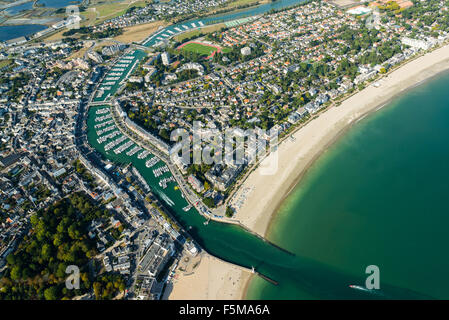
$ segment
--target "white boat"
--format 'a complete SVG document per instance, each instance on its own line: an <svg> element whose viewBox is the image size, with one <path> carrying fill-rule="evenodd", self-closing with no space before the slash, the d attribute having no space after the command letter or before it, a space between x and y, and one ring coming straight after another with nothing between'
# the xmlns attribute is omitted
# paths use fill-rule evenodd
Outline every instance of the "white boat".
<svg viewBox="0 0 449 320"><path fill-rule="evenodd" d="M142 151L142 152L138 154L137 158L141 160L142 159L146 158L150 153L150 151L146 150Z"/></svg>
<svg viewBox="0 0 449 320"><path fill-rule="evenodd" d="M159 159L157 157L153 157L151 158L148 160L147 160L145 164L147 168L153 167L155 165L159 162Z"/></svg>

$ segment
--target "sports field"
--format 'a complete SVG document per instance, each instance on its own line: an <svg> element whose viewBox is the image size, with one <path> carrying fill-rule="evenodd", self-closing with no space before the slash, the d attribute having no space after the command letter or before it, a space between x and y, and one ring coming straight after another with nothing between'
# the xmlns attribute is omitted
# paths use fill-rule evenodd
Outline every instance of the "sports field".
<svg viewBox="0 0 449 320"><path fill-rule="evenodd" d="M202 55L210 56L214 51L220 50L220 48L215 46L202 44L193 42L190 42L179 48L183 50L184 51L188 51L198 53Z"/></svg>
<svg viewBox="0 0 449 320"><path fill-rule="evenodd" d="M207 57L207 59L211 58L218 52L226 52L230 50L227 48L223 48L223 49L220 47L215 45L202 43L194 41L190 41L183 44L176 49L180 50L198 53Z"/></svg>

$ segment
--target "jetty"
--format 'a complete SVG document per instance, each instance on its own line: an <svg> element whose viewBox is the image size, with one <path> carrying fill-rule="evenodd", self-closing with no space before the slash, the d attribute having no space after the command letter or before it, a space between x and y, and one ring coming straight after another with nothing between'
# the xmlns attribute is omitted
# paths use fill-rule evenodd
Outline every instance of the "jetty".
<svg viewBox="0 0 449 320"><path fill-rule="evenodd" d="M255 269L253 265L251 268L251 273L255 274L259 276L263 279L271 283L271 284L278 285L278 282L260 273L255 270Z"/></svg>

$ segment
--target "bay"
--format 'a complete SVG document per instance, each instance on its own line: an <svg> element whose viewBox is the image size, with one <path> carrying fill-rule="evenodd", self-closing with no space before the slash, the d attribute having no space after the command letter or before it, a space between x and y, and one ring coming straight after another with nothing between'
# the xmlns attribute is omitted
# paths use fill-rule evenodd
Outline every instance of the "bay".
<svg viewBox="0 0 449 320"><path fill-rule="evenodd" d="M449 94L449 75L445 74L417 87L356 124L314 163L280 208L270 228L268 239L302 257L316 261L356 279L361 278L359 285L364 285L365 269L369 264L379 266L381 291L387 298L389 293L381 288L394 287L398 297L411 292L434 298L449 299L449 257L446 253L449 236L447 229L449 222ZM248 297L265 299L286 298L307 298L308 294L300 286L274 287L257 278L249 286ZM328 280L324 277L313 286L325 287ZM318 294L317 298L325 298L325 294Z"/></svg>

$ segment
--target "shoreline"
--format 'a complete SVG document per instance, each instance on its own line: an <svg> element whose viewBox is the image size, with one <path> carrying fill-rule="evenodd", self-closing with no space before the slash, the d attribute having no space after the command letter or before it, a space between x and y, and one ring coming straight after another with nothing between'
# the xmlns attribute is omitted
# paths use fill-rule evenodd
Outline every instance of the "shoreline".
<svg viewBox="0 0 449 320"><path fill-rule="evenodd" d="M278 201L278 204L271 214L270 219L264 232L263 237L269 241L267 238L270 233L273 222L276 217L279 210L284 202L289 196L294 189L301 181L304 176L317 160L346 134L353 126L358 124L362 120L370 116L383 109L395 100L408 92L421 85L426 83L443 74L449 72L449 64L446 69L443 69L423 80L419 81L419 82L404 89L397 94L391 97L386 101L374 108L369 110L343 128L335 135L333 139L326 144L305 167L291 184L287 193ZM448 57L448 64L449 62L449 55Z"/></svg>
<svg viewBox="0 0 449 320"><path fill-rule="evenodd" d="M239 300L244 299L244 294L251 275L250 271L244 268L225 261L215 257L205 252L203 252L198 266L190 273L186 274L176 269L176 279L168 284L161 299L166 300Z"/></svg>
<svg viewBox="0 0 449 320"><path fill-rule="evenodd" d="M311 166L336 142L354 125L365 118L389 105L392 101L418 86L431 80L449 70L449 43L445 45L405 63L383 77L370 83L367 87L343 100L339 106L331 106L319 113L317 118L311 120L293 133L295 140L286 139L278 145L278 169L274 180L272 175L261 175L260 172L269 159L264 159L239 187L234 196L236 200L245 189L251 189L241 208L237 211L234 217L245 228L251 232L270 241L268 237L271 231L280 208L293 189L298 185ZM242 300L247 299L248 289L253 275L237 266L206 254L207 258L202 260L199 266L190 277L182 277L175 282L170 291L164 294L164 299L213 299L218 300L225 299ZM229 280L236 279L239 285L230 286ZM193 290L204 293L192 295ZM372 86L376 82L380 83L379 87ZM272 190L269 194L265 194L265 190Z"/></svg>
<svg viewBox="0 0 449 320"><path fill-rule="evenodd" d="M312 120L292 134L296 140L292 143L289 139L285 139L278 147L279 167L276 173L277 177L260 175L260 168L266 160L262 161L261 165L253 171L235 194L236 199L245 188L253 188L241 208L237 211L235 216L244 226L263 237L268 238L278 214L280 208L294 188L298 185L311 166L354 125L365 118L389 105L393 100L422 84L427 82L449 70L449 43L406 63L382 78L374 81L361 91L343 100L339 106L332 106L320 113L317 118ZM245 300L252 275L246 283L240 295ZM269 195L263 194L266 189L273 190ZM297 150L303 140L306 146ZM381 85L376 88L372 84L378 81Z"/></svg>
<svg viewBox="0 0 449 320"><path fill-rule="evenodd" d="M376 98L375 102L369 101L359 108L352 108L352 114L347 113L335 119L334 123L327 121L330 126L341 125L333 128L332 132L325 132L317 138L326 138L326 141L319 141L314 147L320 146L319 150L307 150L312 152L307 152L308 158L307 164L299 163L293 168L279 168L276 173L287 170L295 175L283 180L283 184L287 183L288 187L283 188L284 192L279 196L278 188L269 196L262 199L264 203L276 201L276 205L270 205L274 208L270 213L270 218L274 218L277 210L314 162L325 152L355 124L366 117L382 109L403 94L449 70L449 44L444 46L404 64L387 76L374 82L379 82L383 84L378 88L374 88L371 84L362 90L342 101L341 105L329 107L312 120L292 134L297 139L307 129L318 122L324 123L323 118L331 112L336 113L343 109L363 96L365 100ZM247 214L248 203L256 198L254 191L262 190L262 183L255 185L250 186L254 188L246 200L242 208L237 211L235 217L247 228L263 237L268 236L271 223L263 220L263 225L258 221L251 220L256 214L254 209L251 216ZM444 51L447 55L425 67L415 68L416 71L405 79L391 79L399 73L403 73L416 66ZM280 158L298 146L297 141L292 143L286 138L278 147ZM380 94L382 89L393 91L390 86L400 86L399 91L395 92L389 92L378 100L379 95L367 97L366 90ZM237 196L243 188L248 187L248 181L255 176L260 176L260 165L249 176L236 193ZM264 210L255 218L262 218L269 210ZM272 176L266 175L263 181L272 180ZM425 72L428 74L417 76L417 72ZM413 83L404 85L405 81ZM295 170L298 166L302 170ZM319 135L316 131L312 134ZM440 65L447 62L445 66ZM267 189L265 184L263 189ZM260 202L261 198L256 200ZM264 164L265 160L260 163Z"/></svg>

